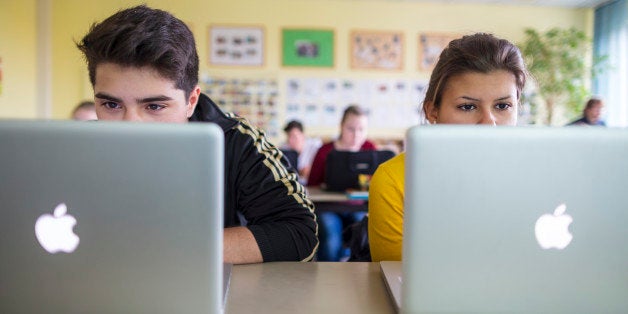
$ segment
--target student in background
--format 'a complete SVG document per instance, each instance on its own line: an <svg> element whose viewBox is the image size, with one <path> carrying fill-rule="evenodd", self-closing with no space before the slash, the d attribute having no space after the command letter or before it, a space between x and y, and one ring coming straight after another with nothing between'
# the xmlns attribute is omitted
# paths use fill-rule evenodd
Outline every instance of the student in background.
<svg viewBox="0 0 628 314"><path fill-rule="evenodd" d="M296 120L292 120L285 126L284 131L287 137L287 143L281 147L284 149L288 149L296 151L298 155L298 160L297 165L294 165L298 170L301 183L306 184L309 176L314 156L322 145L322 141L317 138L312 138L306 137L302 123Z"/></svg>
<svg viewBox="0 0 628 314"><path fill-rule="evenodd" d="M584 109L582 118L571 122L566 125L570 126L574 125L587 126L606 126L605 122L601 120L602 111L604 106L603 101L597 98L592 98L588 100Z"/></svg>
<svg viewBox="0 0 628 314"><path fill-rule="evenodd" d="M95 105L93 101L83 101L76 106L72 113L72 120L83 121L97 120L96 110L95 109Z"/></svg>
<svg viewBox="0 0 628 314"><path fill-rule="evenodd" d="M327 155L333 150L344 151L363 151L376 150L376 146L371 142L367 140L368 119L366 114L359 106L350 106L345 109L343 114L340 126L341 131L338 139L334 141L324 144L318 151L314 159L308 182L308 186L319 186L325 182L325 171ZM318 261L338 261L345 257L346 253L343 247L342 234L343 228L362 219L367 214L364 212L348 212L344 213L324 212L318 213L320 246L318 256Z"/></svg>
<svg viewBox="0 0 628 314"><path fill-rule="evenodd" d="M527 72L519 48L506 40L497 38L490 34L478 33L451 41L441 54L432 74L423 104L423 108L426 118L430 124L462 124L503 125L516 126L521 94L526 80ZM372 261L393 260L401 260L403 232L404 200L404 178L405 152L379 166L370 183L368 232Z"/></svg>
<svg viewBox="0 0 628 314"><path fill-rule="evenodd" d="M318 186L325 182L325 174L326 158L330 151L334 150L343 151L363 151L376 150L376 145L367 139L368 117L364 111L358 106L353 105L348 107L344 110L340 126L340 135L338 139L327 143L320 147L315 156L308 181L308 186Z"/></svg>
<svg viewBox="0 0 628 314"><path fill-rule="evenodd" d="M165 122L169 123L212 122L222 128L225 138L224 262L239 264L276 261L308 261L313 258L318 245L314 206L306 196L304 187L297 181L297 175L287 170L283 161L276 157L282 155L273 144L269 143L261 131L250 124L246 119L223 113L211 99L202 93L198 84L199 61L193 34L183 22L167 12L140 5L116 13L98 24L94 24L78 46L85 56L94 93L98 119L140 122ZM172 188L185 189L185 185Z"/></svg>

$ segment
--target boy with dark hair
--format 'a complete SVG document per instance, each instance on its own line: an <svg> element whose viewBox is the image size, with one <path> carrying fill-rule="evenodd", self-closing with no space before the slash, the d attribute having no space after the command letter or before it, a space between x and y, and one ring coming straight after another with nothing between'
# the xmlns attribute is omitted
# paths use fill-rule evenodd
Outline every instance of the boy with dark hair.
<svg viewBox="0 0 628 314"><path fill-rule="evenodd" d="M202 94L198 85L198 57L192 33L183 22L167 12L142 5L120 11L98 24L94 24L89 32L77 46L84 53L88 66L90 80L93 86L98 120L121 120L125 121L185 123L189 121L212 122L221 127L225 135L225 185L224 260L230 263L250 263L276 261L310 261L318 248L317 229L312 202L306 197L304 188L298 181L293 169L287 169L278 149L267 141L263 132L253 126L246 120L230 114L224 114L206 95Z"/></svg>
<svg viewBox="0 0 628 314"><path fill-rule="evenodd" d="M297 168L299 175L299 180L302 184L306 184L309 176L314 156L315 156L318 150L322 145L322 141L318 138L310 138L305 135L303 125L300 121L292 120L283 128L287 138L286 142L282 147L282 149L295 151L297 153L295 167Z"/></svg>

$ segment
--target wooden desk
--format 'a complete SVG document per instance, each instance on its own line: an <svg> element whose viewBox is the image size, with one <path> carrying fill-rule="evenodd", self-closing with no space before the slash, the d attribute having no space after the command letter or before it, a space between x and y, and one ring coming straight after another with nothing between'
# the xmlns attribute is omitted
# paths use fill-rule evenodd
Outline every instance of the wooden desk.
<svg viewBox="0 0 628 314"><path fill-rule="evenodd" d="M306 188L309 199L316 204L315 205L317 211L333 211L337 212L356 211L368 211L367 200L357 200L349 198L346 193L325 191L317 187L308 187Z"/></svg>
<svg viewBox="0 0 628 314"><path fill-rule="evenodd" d="M379 263L337 262L312 262L308 263L290 262L276 262L272 263L241 265L233 266L225 313L229 314L250 313L317 313L358 313L362 314L375 313L394 313L393 305L385 286L381 273Z"/></svg>

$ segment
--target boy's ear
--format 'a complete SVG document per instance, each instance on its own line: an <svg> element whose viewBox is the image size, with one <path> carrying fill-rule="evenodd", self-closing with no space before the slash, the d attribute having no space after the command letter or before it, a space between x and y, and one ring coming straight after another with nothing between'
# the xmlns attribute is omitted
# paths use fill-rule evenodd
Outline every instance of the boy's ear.
<svg viewBox="0 0 628 314"><path fill-rule="evenodd" d="M426 101L424 104L424 108L423 108L426 118L429 122L431 124L435 124L438 119L438 110L432 101Z"/></svg>
<svg viewBox="0 0 628 314"><path fill-rule="evenodd" d="M187 107L187 111L186 113L188 118L190 118L193 114L200 98L200 95L201 91L199 86L197 85L192 91L188 99Z"/></svg>

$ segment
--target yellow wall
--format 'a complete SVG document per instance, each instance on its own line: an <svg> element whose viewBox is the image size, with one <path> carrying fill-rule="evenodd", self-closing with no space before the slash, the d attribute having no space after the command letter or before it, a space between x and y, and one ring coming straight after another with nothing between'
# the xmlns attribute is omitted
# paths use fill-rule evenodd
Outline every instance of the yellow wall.
<svg viewBox="0 0 628 314"><path fill-rule="evenodd" d="M0 117L25 118L33 118L37 116L36 86L36 67L37 61L36 48L36 0L0 0L0 51L2 78L0 96Z"/></svg>
<svg viewBox="0 0 628 314"><path fill-rule="evenodd" d="M581 28L591 35L592 29L592 10L549 7L465 4L441 4L400 1L338 0L160 0L144 1L118 0L102 1L65 0L52 2L53 113L53 118L66 118L74 105L84 98L90 98L92 92L87 77L86 66L74 42L80 40L93 22L100 21L121 8L145 2L150 6L168 10L191 25L197 40L198 50L201 61L201 73L216 76L279 78L280 87L283 78L304 76L354 78L361 77L412 78L428 78L430 73L417 71L417 37L419 32L443 32L466 33L481 31L490 32L515 42L523 41L523 28L534 27L541 30L556 26ZM0 51L5 71L4 95L0 97L0 116L28 116L34 114L34 94L32 90L34 65L33 45L35 41L33 0L25 4L21 1L1 0L2 6L0 16L2 45ZM245 24L264 25L266 33L266 62L262 68L241 68L215 67L209 68L207 60L207 28L210 23ZM403 31L406 41L404 71L357 71L349 69L349 32L354 29L392 30ZM336 37L335 66L331 69L281 68L280 63L280 31L282 27L334 28ZM31 79L10 84L6 82L15 70L9 71L9 60L5 61L11 55L29 61L25 69L21 61L18 69L26 71ZM6 107L7 100L12 102L19 99L30 110ZM18 6L23 13L21 18L4 10L7 5L11 7ZM15 41L8 50L4 44L6 36ZM11 37L10 30L17 28L21 28L20 36ZM16 98L16 94L28 94L28 99ZM320 130L321 135L332 134L336 131ZM11 23L5 20L6 14Z"/></svg>

